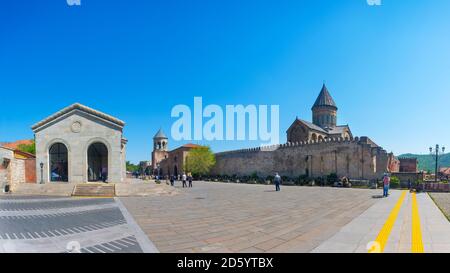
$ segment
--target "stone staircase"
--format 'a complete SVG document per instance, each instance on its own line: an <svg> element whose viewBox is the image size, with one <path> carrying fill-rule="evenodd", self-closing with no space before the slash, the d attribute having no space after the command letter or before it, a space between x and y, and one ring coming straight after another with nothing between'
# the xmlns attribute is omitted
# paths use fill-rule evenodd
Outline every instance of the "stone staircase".
<svg viewBox="0 0 450 273"><path fill-rule="evenodd" d="M24 183L17 184L13 184L11 188L11 193L18 195L34 195L55 196L71 196L74 188L74 184L64 183L48 183L44 184Z"/></svg>
<svg viewBox="0 0 450 273"><path fill-rule="evenodd" d="M76 196L80 197L84 196L89 197L114 197L115 195L115 185L113 184L109 184L89 183L85 183L83 184L77 184L74 189L72 195L72 196Z"/></svg>

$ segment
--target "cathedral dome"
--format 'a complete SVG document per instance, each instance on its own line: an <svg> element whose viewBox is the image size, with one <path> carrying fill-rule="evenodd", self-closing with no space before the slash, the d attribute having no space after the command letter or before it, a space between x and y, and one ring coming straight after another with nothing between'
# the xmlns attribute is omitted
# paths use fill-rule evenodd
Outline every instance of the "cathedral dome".
<svg viewBox="0 0 450 273"><path fill-rule="evenodd" d="M336 127L337 123L337 111L338 109L325 84L323 86L312 108L313 118L313 124L325 129L330 129Z"/></svg>
<svg viewBox="0 0 450 273"><path fill-rule="evenodd" d="M336 103L335 103L328 90L325 84L324 83L320 93L315 102L313 106L313 109L317 107L333 107L337 109Z"/></svg>

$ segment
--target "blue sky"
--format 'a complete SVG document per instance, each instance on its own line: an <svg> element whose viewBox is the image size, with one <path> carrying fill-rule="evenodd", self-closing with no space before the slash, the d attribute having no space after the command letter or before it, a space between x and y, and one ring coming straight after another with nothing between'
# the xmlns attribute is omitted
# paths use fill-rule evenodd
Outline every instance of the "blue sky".
<svg viewBox="0 0 450 273"><path fill-rule="evenodd" d="M174 119L170 117L172 106L179 104L193 105L193 96L203 96L203 104L280 104L280 135L282 143L286 140L285 131L296 117L311 120L311 108L324 80L339 107L338 123L350 125L355 136L367 135L387 150L397 154L409 152L426 153L429 146L438 143L448 146L450 131L448 109L450 98L450 0L382 0L382 6L368 6L365 0L311 0L307 1L229 0L128 1L120 0L81 0L81 6L68 6L65 0L38 1L10 0L2 2L0 9L0 141L10 141L32 137L31 125L66 106L78 102L115 116L127 122L124 135L129 139L128 159L134 162L150 159L153 136L161 126L168 135ZM216 151L255 146L260 143L246 141L198 142L210 145ZM184 143L170 141L171 149Z"/></svg>

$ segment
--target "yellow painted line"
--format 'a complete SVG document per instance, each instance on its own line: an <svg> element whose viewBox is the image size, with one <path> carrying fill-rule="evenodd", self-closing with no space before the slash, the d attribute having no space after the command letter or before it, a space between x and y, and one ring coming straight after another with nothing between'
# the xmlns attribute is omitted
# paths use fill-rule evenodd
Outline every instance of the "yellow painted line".
<svg viewBox="0 0 450 273"><path fill-rule="evenodd" d="M417 200L415 191L412 194L412 240L411 249L412 253L423 253L424 251L421 228L420 219Z"/></svg>
<svg viewBox="0 0 450 273"><path fill-rule="evenodd" d="M390 213L390 214L374 242L378 245L376 247L369 249L369 253L379 252L379 253L383 252L391 232L396 220L407 193L407 191L403 191L401 195L396 204Z"/></svg>

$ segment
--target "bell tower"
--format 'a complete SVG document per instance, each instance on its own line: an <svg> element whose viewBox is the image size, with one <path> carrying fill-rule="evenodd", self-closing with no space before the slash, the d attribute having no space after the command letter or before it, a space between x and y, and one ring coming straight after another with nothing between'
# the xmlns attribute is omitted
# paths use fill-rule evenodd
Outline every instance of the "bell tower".
<svg viewBox="0 0 450 273"><path fill-rule="evenodd" d="M157 165L163 160L167 158L168 154L168 139L166 135L164 133L162 129L160 129L155 135L153 138L153 142L152 163L152 167L154 170L157 169Z"/></svg>

